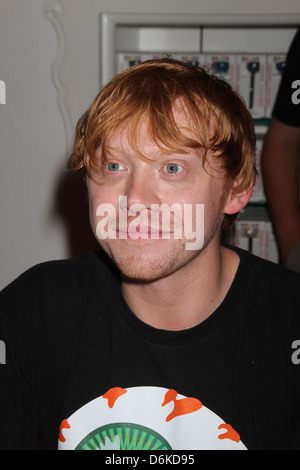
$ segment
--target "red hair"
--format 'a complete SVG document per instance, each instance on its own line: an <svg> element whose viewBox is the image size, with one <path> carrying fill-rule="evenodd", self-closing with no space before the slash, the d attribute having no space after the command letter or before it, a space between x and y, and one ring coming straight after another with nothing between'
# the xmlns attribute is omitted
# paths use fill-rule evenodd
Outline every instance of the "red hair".
<svg viewBox="0 0 300 470"><path fill-rule="evenodd" d="M204 148L203 165L210 154L210 161L216 162L219 167L224 170L228 184L238 180L238 184L235 189L238 192L254 184L256 172L254 155L256 142L253 120L242 99L227 82L210 74L205 70L176 60L168 59L149 60L128 69L117 75L103 87L88 110L82 115L77 124L74 148L68 162L68 168L75 173L80 173L91 177L97 165L95 158L95 150L100 148L103 159L109 150L112 136L123 129L127 130L130 144L140 157L144 159L143 149L138 146L138 134L141 122L146 119L150 135L158 147L171 154L179 151L183 153L186 148ZM188 118L193 137L187 136L174 119L174 110L184 111Z"/></svg>

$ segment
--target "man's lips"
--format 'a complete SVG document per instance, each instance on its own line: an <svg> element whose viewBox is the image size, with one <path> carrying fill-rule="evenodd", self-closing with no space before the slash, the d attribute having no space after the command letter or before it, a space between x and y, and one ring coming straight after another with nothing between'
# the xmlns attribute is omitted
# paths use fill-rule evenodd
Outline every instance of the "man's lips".
<svg viewBox="0 0 300 470"><path fill-rule="evenodd" d="M129 226L125 228L120 228L115 231L120 234L123 237L127 236L132 237L147 236L150 238L151 236L160 237L172 233L170 230L159 229L155 227L141 227L139 226L135 227L131 227Z"/></svg>

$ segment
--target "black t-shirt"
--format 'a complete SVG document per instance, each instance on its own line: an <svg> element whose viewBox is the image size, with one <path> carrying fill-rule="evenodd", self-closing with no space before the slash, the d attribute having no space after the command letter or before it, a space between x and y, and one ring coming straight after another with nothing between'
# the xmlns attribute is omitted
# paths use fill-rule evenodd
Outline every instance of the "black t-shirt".
<svg viewBox="0 0 300 470"><path fill-rule="evenodd" d="M0 447L4 449L37 449L41 443L43 449L215 449L300 449L300 276L279 266L256 257L234 247L240 258L240 263L234 280L222 304L202 324L184 331L166 331L153 328L137 319L124 300L117 270L100 252L82 255L73 259L43 263L29 270L2 291L0 298L0 339L6 343L6 364L0 366Z"/></svg>
<svg viewBox="0 0 300 470"><path fill-rule="evenodd" d="M300 127L300 28L294 37L287 56L286 65L282 75L282 79L279 88L273 111L273 116L285 124L297 127Z"/></svg>

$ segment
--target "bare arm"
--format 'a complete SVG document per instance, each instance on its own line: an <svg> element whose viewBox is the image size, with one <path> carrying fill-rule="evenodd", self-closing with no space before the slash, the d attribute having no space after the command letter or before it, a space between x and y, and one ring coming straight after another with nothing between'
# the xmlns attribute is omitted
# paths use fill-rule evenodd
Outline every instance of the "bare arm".
<svg viewBox="0 0 300 470"><path fill-rule="evenodd" d="M274 118L272 118L268 131L265 137L262 155L262 171L264 182L264 186L272 217L275 231L277 236L282 263L285 263L288 255L291 249L296 242L300 240L299 190L298 189L298 160L300 156L300 127L295 127L287 125Z"/></svg>

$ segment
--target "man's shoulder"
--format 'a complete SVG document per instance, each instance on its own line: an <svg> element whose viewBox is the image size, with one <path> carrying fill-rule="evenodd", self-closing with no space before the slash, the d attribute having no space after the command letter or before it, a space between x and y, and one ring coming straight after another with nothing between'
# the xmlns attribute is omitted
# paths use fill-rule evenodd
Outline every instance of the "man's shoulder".
<svg viewBox="0 0 300 470"><path fill-rule="evenodd" d="M276 262L265 259L246 250L232 245L228 245L228 247L235 251L240 257L244 261L252 265L259 271L267 272L276 278L286 278L286 276L289 278L294 279L299 281L300 277L300 273L298 273L287 268Z"/></svg>
<svg viewBox="0 0 300 470"><path fill-rule="evenodd" d="M3 300L9 297L18 297L20 294L23 297L33 297L37 292L39 296L47 295L54 296L64 295L64 297L71 294L75 296L78 292L83 290L93 278L98 277L100 286L102 280L107 279L108 273L111 268L108 261L103 253L101 251L95 252L84 253L72 258L46 261L37 264L28 269L17 277L17 278L4 288L0 294L0 299Z"/></svg>
<svg viewBox="0 0 300 470"><path fill-rule="evenodd" d="M256 290L253 294L268 296L273 303L279 302L287 304L289 298L293 300L300 307L300 274L285 267L277 263L267 260L236 247L231 247L240 257L245 275L248 276L249 283L254 283Z"/></svg>

